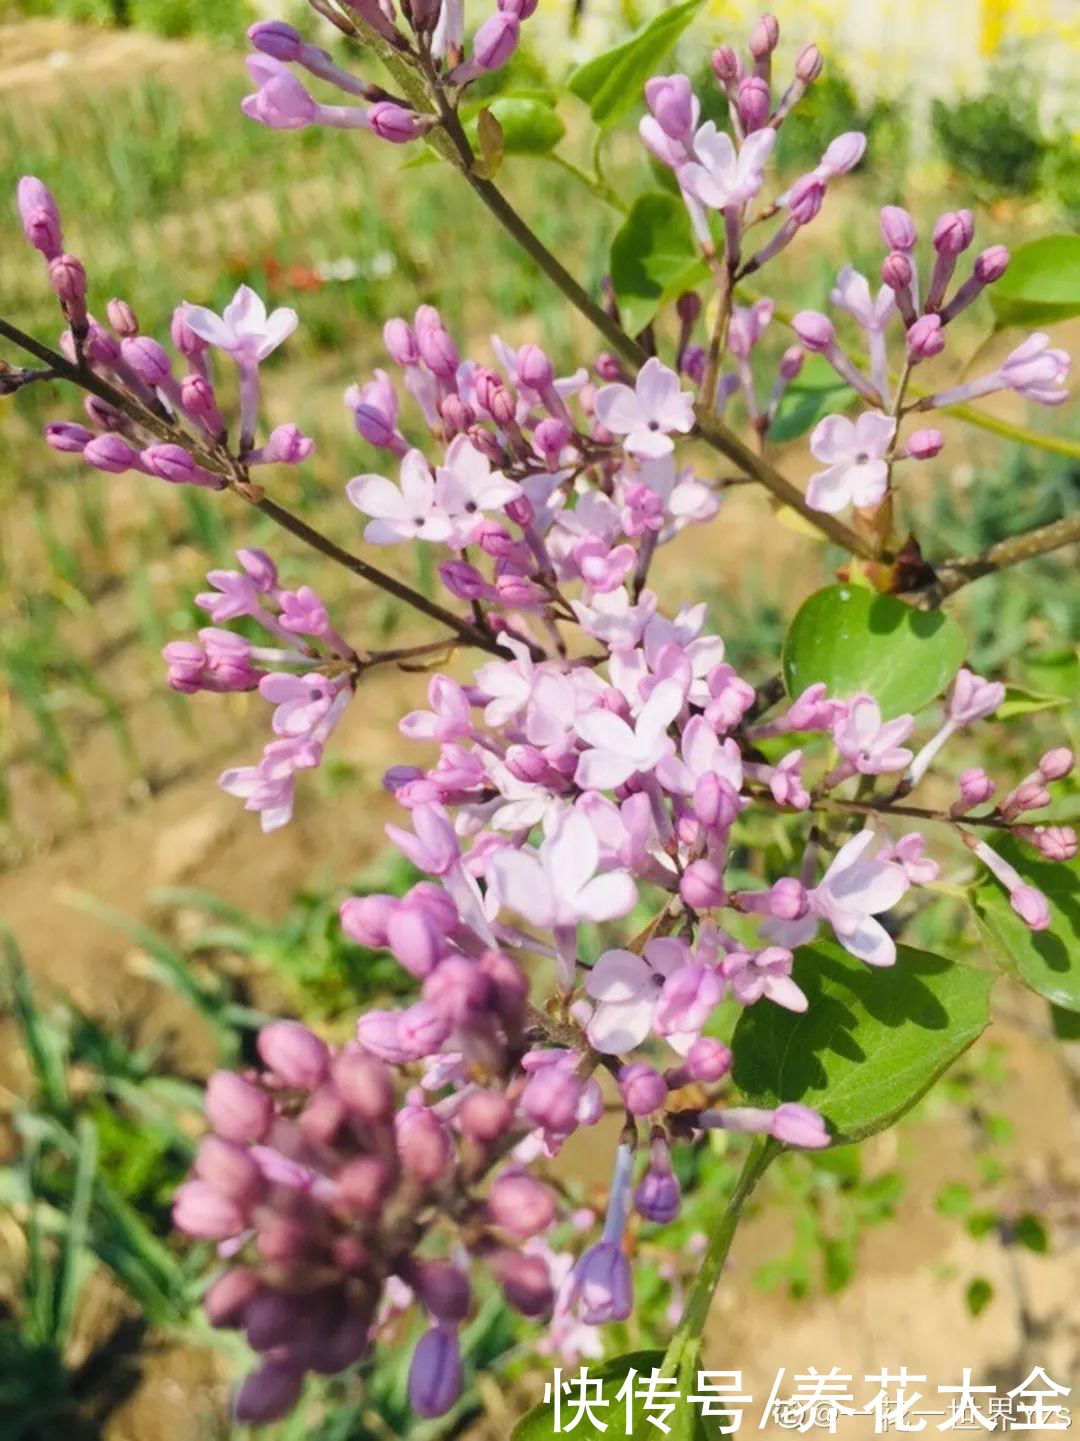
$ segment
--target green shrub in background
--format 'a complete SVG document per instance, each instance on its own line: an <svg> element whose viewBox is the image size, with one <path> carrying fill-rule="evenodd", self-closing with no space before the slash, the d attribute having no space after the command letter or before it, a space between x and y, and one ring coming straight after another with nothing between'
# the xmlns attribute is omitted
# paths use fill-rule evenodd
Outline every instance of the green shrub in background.
<svg viewBox="0 0 1080 1441"><path fill-rule="evenodd" d="M236 44L247 26L256 16L255 8L245 0L17 0L13 8L19 13L31 17L51 17L72 22L137 27L168 38L176 38L197 35Z"/></svg>
<svg viewBox="0 0 1080 1441"><path fill-rule="evenodd" d="M1048 146L1040 131L1032 76L1018 66L994 71L989 88L982 94L947 103L936 99L932 107L932 131L941 154L953 170L962 175L981 199L1030 193L1036 186Z"/></svg>

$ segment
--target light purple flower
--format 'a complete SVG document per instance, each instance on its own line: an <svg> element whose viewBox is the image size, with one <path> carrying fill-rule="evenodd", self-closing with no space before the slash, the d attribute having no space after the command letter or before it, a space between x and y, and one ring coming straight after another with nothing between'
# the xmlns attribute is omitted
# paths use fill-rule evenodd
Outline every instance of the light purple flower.
<svg viewBox="0 0 1080 1441"><path fill-rule="evenodd" d="M718 129L714 122L708 121L695 133L693 150L695 159L681 168L680 180L690 194L703 204L717 210L746 203L757 195L764 181L764 168L776 142L776 131L770 128L759 129L747 138L738 149L728 134Z"/></svg>
<svg viewBox="0 0 1080 1441"><path fill-rule="evenodd" d="M906 715L884 722L877 701L867 693L860 693L850 701L847 714L833 726L833 737L839 751L852 770L864 775L875 775L904 770L912 761L912 752L900 745L912 732L915 723L913 715Z"/></svg>
<svg viewBox="0 0 1080 1441"><path fill-rule="evenodd" d="M819 885L808 894L811 911L828 922L845 949L868 964L891 967L897 957L895 943L875 917L894 906L908 890L909 882L902 866L874 855L877 834L868 827L846 843L836 855ZM770 933L774 934L784 923L774 923Z"/></svg>
<svg viewBox="0 0 1080 1441"><path fill-rule="evenodd" d="M604 1054L621 1054L632 1050L642 1043L650 1032L661 990L667 978L689 964L689 949L683 941L666 938L658 938L647 942L641 955L617 948L602 954L588 973L585 982L586 993L597 1003L587 1026L587 1034L591 1044Z"/></svg>
<svg viewBox="0 0 1080 1441"><path fill-rule="evenodd" d="M601 424L614 434L624 436L624 447L632 454L645 459L659 458L673 450L670 432L688 433L694 425L693 394L681 389L678 375L655 357L651 357L637 374L634 387L619 383L604 386L596 393L595 413Z"/></svg>
<svg viewBox="0 0 1080 1441"><path fill-rule="evenodd" d="M292 334L298 323L296 311L281 306L268 314L265 303L250 287L242 284L220 317L206 307L187 305L183 314L188 327L204 341L231 354L239 361L261 362Z"/></svg>
<svg viewBox="0 0 1080 1441"><path fill-rule="evenodd" d="M675 682L663 681L655 688L633 726L602 706L589 711L577 719L575 730L588 747L579 760L575 775L576 782L585 790L608 790L619 786L635 774L649 772L674 751L674 742L667 734L667 729L683 705L682 689Z"/></svg>
<svg viewBox="0 0 1080 1441"><path fill-rule="evenodd" d="M815 458L826 463L828 468L811 476L806 493L807 504L816 510L835 514L849 504L862 508L876 507L885 496L888 480L887 454L896 430L896 420L874 411L866 411L854 422L841 415L828 415L814 428L809 446Z"/></svg>
<svg viewBox="0 0 1080 1441"><path fill-rule="evenodd" d="M609 871L598 876L599 846L595 833L585 816L571 808L563 813L538 849L500 850L491 860L491 875L501 907L516 911L537 928L574 927L585 921L603 922L627 914L637 901L637 887L625 871Z"/></svg>
<svg viewBox="0 0 1080 1441"><path fill-rule="evenodd" d="M415 539L436 542L446 542L453 532L453 521L436 497L436 481L423 454L417 450L410 450L400 464L400 487L381 476L369 474L355 477L346 484L346 493L353 506L372 517L364 531L364 538L372 544L389 545Z"/></svg>

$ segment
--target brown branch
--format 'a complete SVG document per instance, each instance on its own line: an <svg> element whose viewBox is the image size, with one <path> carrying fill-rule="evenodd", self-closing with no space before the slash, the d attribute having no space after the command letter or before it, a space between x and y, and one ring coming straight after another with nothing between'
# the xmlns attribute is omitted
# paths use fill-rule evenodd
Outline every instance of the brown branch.
<svg viewBox="0 0 1080 1441"><path fill-rule="evenodd" d="M995 573L1027 560L1080 542L1080 515L1064 518L1028 532L997 543L980 556L957 558L941 563L937 568L937 578L928 589L934 605L939 604L942 599L984 576Z"/></svg>

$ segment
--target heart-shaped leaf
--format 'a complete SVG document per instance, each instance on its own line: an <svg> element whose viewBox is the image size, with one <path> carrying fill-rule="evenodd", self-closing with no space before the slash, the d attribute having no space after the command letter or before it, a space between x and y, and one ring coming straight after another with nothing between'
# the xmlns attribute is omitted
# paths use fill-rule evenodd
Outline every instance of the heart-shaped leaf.
<svg viewBox="0 0 1080 1441"><path fill-rule="evenodd" d="M926 952L900 946L894 968L870 969L831 941L798 949L792 974L810 1002L806 1013L796 1014L764 1001L743 1012L734 1032L734 1080L751 1104L773 1108L781 1102L799 1102L821 1111L837 1144L856 1141L889 1127L921 1098L938 1077L971 1045L988 1023L992 976Z"/></svg>
<svg viewBox="0 0 1080 1441"><path fill-rule="evenodd" d="M1013 250L1008 270L989 290L990 300L999 326L1045 325L1080 315L1080 235L1071 234L1042 237Z"/></svg>
<svg viewBox="0 0 1080 1441"><path fill-rule="evenodd" d="M650 1422L659 1413L656 1408L647 1412L639 1392L646 1389L653 1370L661 1367L664 1352L655 1350L625 1354L589 1368L585 1392L568 1371L564 1379L570 1382L570 1393L561 1395L558 1413L554 1401L541 1403L516 1423L509 1441L551 1441L565 1433L583 1441L601 1441L604 1437L642 1435L653 1428ZM656 1392L657 1403L672 1401L676 1409L664 1419L669 1435L677 1441L708 1441L700 1410L688 1404L695 1377L687 1376ZM619 1391L626 1385L631 1371L637 1373L628 1386L634 1393L628 1418L626 1395L619 1400ZM587 1415L581 1404L586 1395L592 1404Z"/></svg>
<svg viewBox="0 0 1080 1441"><path fill-rule="evenodd" d="M594 122L605 130L613 125L634 105L640 101L645 83L701 7L703 0L686 0L662 12L639 29L624 43L590 60L573 71L567 80L567 90L588 104Z"/></svg>
<svg viewBox="0 0 1080 1441"><path fill-rule="evenodd" d="M813 683L824 682L830 695L845 699L864 690L876 698L885 718L920 710L947 687L963 661L966 644L958 625L940 611L917 611L893 597L851 585L834 585L813 593L799 608L785 638L782 655L783 678L789 695L795 697Z"/></svg>
<svg viewBox="0 0 1080 1441"><path fill-rule="evenodd" d="M625 327L631 335L638 333L672 294L699 284L708 271L703 262L697 258L691 228L685 207L679 198L657 190L640 195L613 240L610 261L611 277Z"/></svg>
<svg viewBox="0 0 1080 1441"><path fill-rule="evenodd" d="M1034 933L1012 909L1005 889L989 873L982 876L969 892L979 926L989 945L992 959L1006 972L1062 1009L1080 1012L1080 855L1067 863L1045 860L1015 838L1004 837L993 846L1019 873L1025 882L1041 891L1049 900L1051 917L1048 929Z"/></svg>

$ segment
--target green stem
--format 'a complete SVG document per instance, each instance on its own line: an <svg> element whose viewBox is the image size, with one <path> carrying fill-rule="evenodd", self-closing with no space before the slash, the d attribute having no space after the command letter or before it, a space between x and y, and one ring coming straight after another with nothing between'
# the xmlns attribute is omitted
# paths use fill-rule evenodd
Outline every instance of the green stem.
<svg viewBox="0 0 1080 1441"><path fill-rule="evenodd" d="M665 1376L678 1375L689 1352L697 1352L714 1295L746 1203L766 1169L780 1152L779 1146L769 1138L759 1137L753 1143L722 1218L711 1238L685 1303L681 1319L665 1354L660 1373Z"/></svg>
<svg viewBox="0 0 1080 1441"><path fill-rule="evenodd" d="M629 206L604 181L592 178L561 154L551 151L543 157L569 174L603 202L625 215L629 213Z"/></svg>

